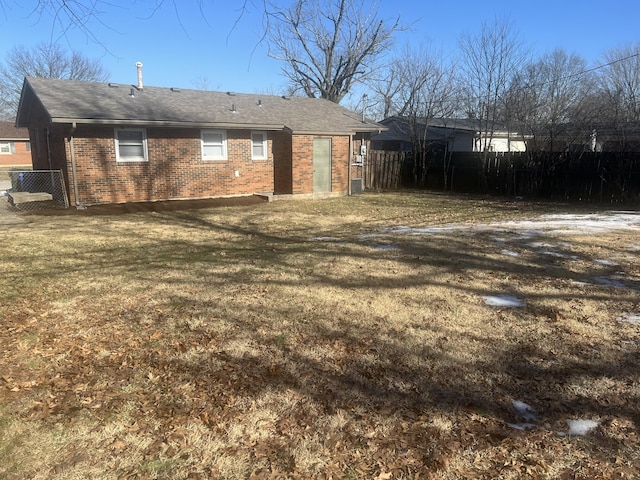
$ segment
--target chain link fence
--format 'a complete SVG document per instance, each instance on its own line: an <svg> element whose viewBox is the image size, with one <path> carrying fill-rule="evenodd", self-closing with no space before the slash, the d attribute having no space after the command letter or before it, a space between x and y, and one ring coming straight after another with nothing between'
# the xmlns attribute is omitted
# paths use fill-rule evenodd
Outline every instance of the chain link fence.
<svg viewBox="0 0 640 480"><path fill-rule="evenodd" d="M61 170L18 170L12 169L7 171L0 171L0 216L14 216L26 212L55 208L68 208L69 204L63 176Z"/></svg>

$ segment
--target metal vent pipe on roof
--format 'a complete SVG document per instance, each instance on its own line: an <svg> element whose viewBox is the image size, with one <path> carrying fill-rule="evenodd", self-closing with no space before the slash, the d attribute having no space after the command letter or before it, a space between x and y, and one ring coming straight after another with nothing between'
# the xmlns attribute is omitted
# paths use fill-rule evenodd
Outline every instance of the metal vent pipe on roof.
<svg viewBox="0 0 640 480"><path fill-rule="evenodd" d="M135 64L137 68L137 87L139 90L143 90L142 71L143 64L140 61Z"/></svg>

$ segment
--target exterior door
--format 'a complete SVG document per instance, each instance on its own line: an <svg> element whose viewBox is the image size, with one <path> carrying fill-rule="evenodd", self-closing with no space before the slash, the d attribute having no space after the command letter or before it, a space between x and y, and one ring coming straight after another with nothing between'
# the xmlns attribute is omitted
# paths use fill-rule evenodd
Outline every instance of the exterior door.
<svg viewBox="0 0 640 480"><path fill-rule="evenodd" d="M314 193L329 192L331 191L331 139L327 138L314 138L313 153L313 189Z"/></svg>

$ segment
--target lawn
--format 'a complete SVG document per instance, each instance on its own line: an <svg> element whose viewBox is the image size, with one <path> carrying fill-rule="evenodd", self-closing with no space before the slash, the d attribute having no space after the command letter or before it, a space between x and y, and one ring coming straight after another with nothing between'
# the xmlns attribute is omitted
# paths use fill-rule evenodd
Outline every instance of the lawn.
<svg viewBox="0 0 640 480"><path fill-rule="evenodd" d="M142 211L127 213L81 211L65 215L25 215L25 221L0 230L0 479L188 479L307 478L322 479L497 478L568 479L637 477L640 460L640 243L640 214L599 212L560 205L405 192L340 198L186 210Z"/></svg>

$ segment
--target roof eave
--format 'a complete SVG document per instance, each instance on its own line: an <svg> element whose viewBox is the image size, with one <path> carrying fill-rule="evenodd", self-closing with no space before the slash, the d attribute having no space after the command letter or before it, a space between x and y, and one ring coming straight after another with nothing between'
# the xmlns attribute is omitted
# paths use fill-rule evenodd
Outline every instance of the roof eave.
<svg viewBox="0 0 640 480"><path fill-rule="evenodd" d="M262 124L242 123L220 122L192 122L170 121L147 120L125 119L94 119L78 118L52 117L52 123L86 125L97 125L112 126L129 125L143 127L161 127L196 128L240 129L265 130L281 131L286 129L285 125L279 124Z"/></svg>
<svg viewBox="0 0 640 480"><path fill-rule="evenodd" d="M290 133L296 135L321 135L330 136L353 135L359 133L378 133L382 131L386 131L387 129L383 127L379 128L371 129L348 129L336 131L308 130L289 130Z"/></svg>

